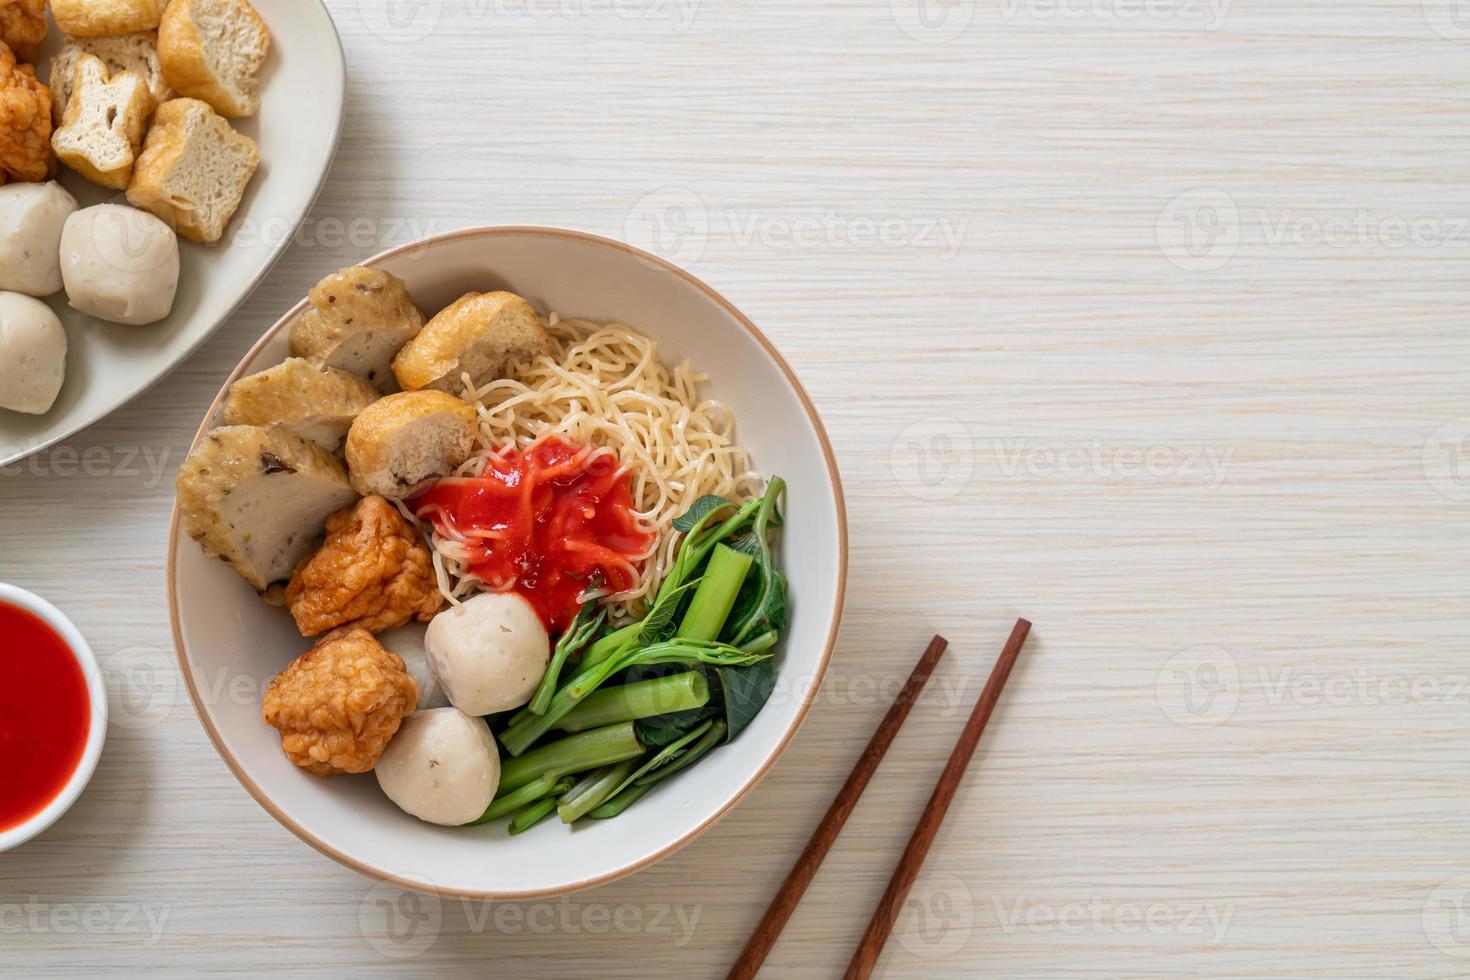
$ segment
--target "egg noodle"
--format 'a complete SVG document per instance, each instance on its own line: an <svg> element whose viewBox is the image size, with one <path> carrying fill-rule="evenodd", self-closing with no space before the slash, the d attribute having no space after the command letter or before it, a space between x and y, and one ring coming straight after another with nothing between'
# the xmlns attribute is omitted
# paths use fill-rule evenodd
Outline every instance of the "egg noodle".
<svg viewBox="0 0 1470 980"><path fill-rule="evenodd" d="M515 377L473 388L466 375L464 397L476 405L479 416L479 452L456 472L455 476L477 476L485 469L487 454L509 448L525 449L541 437L556 434L591 448L589 458L612 453L629 474L636 517L655 535L649 552L635 559L636 587L608 599L609 615L618 624L642 617L646 598L657 591L678 548L673 522L703 495L719 495L740 503L760 494L763 480L752 470L749 455L734 442L734 418L723 402L700 398L699 387L708 377L693 370L687 361L670 371L659 359L655 342L626 324L560 318L553 313L548 327L554 350L515 370ZM422 523L430 533L440 588L453 604L486 587L468 575L462 542L444 538Z"/></svg>

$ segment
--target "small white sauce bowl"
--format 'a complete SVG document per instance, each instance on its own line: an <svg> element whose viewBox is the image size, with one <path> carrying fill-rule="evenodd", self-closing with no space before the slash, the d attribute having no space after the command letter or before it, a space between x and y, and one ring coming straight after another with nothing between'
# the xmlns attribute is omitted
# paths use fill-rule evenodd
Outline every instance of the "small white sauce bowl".
<svg viewBox="0 0 1470 980"><path fill-rule="evenodd" d="M88 784L101 755L108 726L107 696L101 670L86 640L74 624L52 604L39 596L15 586L0 583L0 603L6 603L31 613L52 628L62 639L78 662L86 682L90 706L88 738L80 760L61 791L42 809L23 823L0 831L0 853L14 848L30 840L48 828L70 808Z"/></svg>

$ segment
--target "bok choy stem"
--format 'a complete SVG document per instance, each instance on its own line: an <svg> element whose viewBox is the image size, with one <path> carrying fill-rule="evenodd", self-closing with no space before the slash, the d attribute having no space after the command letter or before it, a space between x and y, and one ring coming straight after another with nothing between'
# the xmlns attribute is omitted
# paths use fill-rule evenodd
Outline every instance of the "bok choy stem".
<svg viewBox="0 0 1470 980"><path fill-rule="evenodd" d="M565 774L581 772L639 756L645 750L636 735L634 723L630 721L572 735L502 762L498 794L509 793L550 773Z"/></svg>
<svg viewBox="0 0 1470 980"><path fill-rule="evenodd" d="M599 770L585 777L559 798L556 808L563 823L571 824L605 801L620 787L633 771L634 761L628 760Z"/></svg>
<svg viewBox="0 0 1470 980"><path fill-rule="evenodd" d="M710 695L708 680L702 672L693 670L678 674L599 690L591 694L559 720L556 727L564 731L574 733L621 722L636 720L702 707L708 703Z"/></svg>
<svg viewBox="0 0 1470 980"><path fill-rule="evenodd" d="M708 564L682 621L676 633L676 637L709 641L718 639L753 562L753 557L720 544L714 548Z"/></svg>
<svg viewBox="0 0 1470 980"><path fill-rule="evenodd" d="M489 822L509 814L544 797L558 795L569 789L573 782L569 777L559 781L555 774L547 774L510 792L498 795L492 801L482 815L470 825L478 825Z"/></svg>
<svg viewBox="0 0 1470 980"><path fill-rule="evenodd" d="M524 718L501 733L500 741L510 755L519 757L584 699L616 673L635 665L682 664L692 666L703 664L734 667L747 666L768 659L768 655L749 653L728 645L683 639L676 639L643 647L624 650L576 677L556 694L544 714Z"/></svg>
<svg viewBox="0 0 1470 980"><path fill-rule="evenodd" d="M553 696L564 665L571 654L579 650L588 643L606 618L606 610L596 610L596 600L583 605L556 645L547 668L528 707L529 712L539 715L544 713Z"/></svg>
<svg viewBox="0 0 1470 980"><path fill-rule="evenodd" d="M513 836L525 832L548 817L557 808L556 797L546 797L517 812L512 818L509 824L509 833Z"/></svg>

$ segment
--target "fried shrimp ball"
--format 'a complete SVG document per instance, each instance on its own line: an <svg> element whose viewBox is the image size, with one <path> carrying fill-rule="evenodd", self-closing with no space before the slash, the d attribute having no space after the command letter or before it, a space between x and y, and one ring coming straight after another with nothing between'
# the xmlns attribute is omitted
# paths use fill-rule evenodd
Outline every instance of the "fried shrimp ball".
<svg viewBox="0 0 1470 980"><path fill-rule="evenodd" d="M283 751L294 764L318 776L371 771L406 717L414 711L419 692L400 657L384 648L366 629L352 628L331 633L274 678L267 687L263 704L263 721L280 731Z"/></svg>
<svg viewBox="0 0 1470 980"><path fill-rule="evenodd" d="M0 40L12 49L19 61L33 62L48 30L45 14L45 0L0 0Z"/></svg>
<svg viewBox="0 0 1470 980"><path fill-rule="evenodd" d="M286 601L303 636L310 636L351 624L374 633L399 627L415 618L428 622L442 604L429 550L416 529L383 497L368 496L330 516L326 522L327 535L322 547L296 567L286 590Z"/></svg>
<svg viewBox="0 0 1470 980"><path fill-rule="evenodd" d="M36 182L44 180L53 170L54 162L50 141L52 125L51 110L51 92L36 77L32 65L17 65L13 52L6 44L0 42L0 181L13 180Z"/></svg>

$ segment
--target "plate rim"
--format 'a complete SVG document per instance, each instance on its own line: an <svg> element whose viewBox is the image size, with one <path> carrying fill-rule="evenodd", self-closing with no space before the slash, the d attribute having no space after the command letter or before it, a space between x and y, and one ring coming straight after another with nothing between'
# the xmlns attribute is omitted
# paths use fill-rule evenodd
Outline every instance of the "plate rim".
<svg viewBox="0 0 1470 980"><path fill-rule="evenodd" d="M305 204L293 221L281 247L272 254L236 300L214 323L159 369L158 373L138 388L128 393L93 417L41 438L36 444L9 455L0 454L0 467L11 466L76 435L116 413L158 385L190 358L230 320L256 291L291 247L296 235L322 193L338 153L345 119L347 74L346 57L339 30L324 0L309 0L325 20L336 55L337 77L341 78L341 91L324 166Z"/></svg>
<svg viewBox="0 0 1470 980"><path fill-rule="evenodd" d="M849 555L847 508L840 470L825 426L807 389L772 341L743 312L709 284L667 260L621 241L577 230L531 225L471 227L432 235L379 252L357 264L371 267L400 255L459 238L507 235L539 235L610 247L677 276L725 310L763 348L792 387L818 439L833 493L837 534L837 549L834 606L823 652L791 724L757 771L717 810L697 826L633 864L562 886L504 891L441 887L365 864L315 836L283 812L243 770L225 744L203 704L184 647L178 605L176 555L180 541L180 524L177 494L171 508L167 549L167 597L176 661L197 716L216 751L242 787L281 825L321 854L365 876L410 890L443 896L490 901L520 901L574 894L636 874L667 858L699 838L741 803L780 761L805 722L824 681L835 648L844 613ZM271 326L248 350L220 386L190 444L191 453L210 428L230 385L242 376L246 368L310 302L304 297Z"/></svg>

